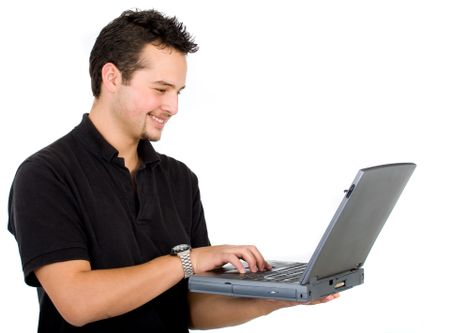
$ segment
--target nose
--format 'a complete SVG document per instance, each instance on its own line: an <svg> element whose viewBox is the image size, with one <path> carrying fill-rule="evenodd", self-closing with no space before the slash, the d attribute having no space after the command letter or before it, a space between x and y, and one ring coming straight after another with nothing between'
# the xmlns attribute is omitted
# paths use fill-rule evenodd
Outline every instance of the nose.
<svg viewBox="0 0 450 333"><path fill-rule="evenodd" d="M178 111L178 94L175 92L170 92L172 93L167 93L164 97L161 106L162 110L168 112L171 116L175 115Z"/></svg>

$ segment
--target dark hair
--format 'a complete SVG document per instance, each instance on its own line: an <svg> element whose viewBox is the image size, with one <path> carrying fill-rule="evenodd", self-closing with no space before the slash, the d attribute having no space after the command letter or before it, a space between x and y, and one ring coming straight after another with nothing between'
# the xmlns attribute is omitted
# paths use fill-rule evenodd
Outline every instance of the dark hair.
<svg viewBox="0 0 450 333"><path fill-rule="evenodd" d="M90 65L89 70L91 78L91 84L93 95L99 98L102 79L101 71L104 64L111 62L120 70L125 83L129 81L136 70L143 68L143 64L139 63L139 57L142 50L148 43L154 43L163 47L170 47L184 54L197 52L198 47L195 43L183 24L178 21L176 17L168 17L155 10L148 10L144 11L136 10L127 10L103 28L96 40L90 55Z"/></svg>

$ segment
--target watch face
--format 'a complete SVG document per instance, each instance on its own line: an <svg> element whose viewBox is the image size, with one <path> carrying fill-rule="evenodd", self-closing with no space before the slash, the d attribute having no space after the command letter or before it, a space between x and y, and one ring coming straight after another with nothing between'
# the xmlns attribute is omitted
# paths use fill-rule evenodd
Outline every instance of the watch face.
<svg viewBox="0 0 450 333"><path fill-rule="evenodd" d="M186 251L191 249L191 246L187 244L181 244L172 248L172 254L175 254Z"/></svg>

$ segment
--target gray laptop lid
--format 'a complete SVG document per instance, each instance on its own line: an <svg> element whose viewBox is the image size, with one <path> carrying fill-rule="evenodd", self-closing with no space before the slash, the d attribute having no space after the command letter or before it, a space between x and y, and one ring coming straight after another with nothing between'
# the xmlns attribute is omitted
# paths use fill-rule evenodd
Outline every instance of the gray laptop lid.
<svg viewBox="0 0 450 333"><path fill-rule="evenodd" d="M341 203L309 262L301 283L303 284L339 273L359 268L363 265L376 239L416 166L412 163L402 163L377 166L360 170Z"/></svg>

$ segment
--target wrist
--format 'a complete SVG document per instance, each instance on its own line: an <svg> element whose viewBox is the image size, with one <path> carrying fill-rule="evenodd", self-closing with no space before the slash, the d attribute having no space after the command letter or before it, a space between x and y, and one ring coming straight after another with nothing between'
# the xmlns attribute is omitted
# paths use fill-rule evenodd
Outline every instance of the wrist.
<svg viewBox="0 0 450 333"><path fill-rule="evenodd" d="M259 303L257 307L260 311L260 315L264 316L269 314L277 310L284 308L293 306L298 305L298 303L290 301L273 300L261 299L256 299L255 301Z"/></svg>
<svg viewBox="0 0 450 333"><path fill-rule="evenodd" d="M172 256L176 256L180 259L184 274L184 278L188 278L193 275L194 272L191 259L191 249L190 245L185 244L181 244L172 248L171 253Z"/></svg>

